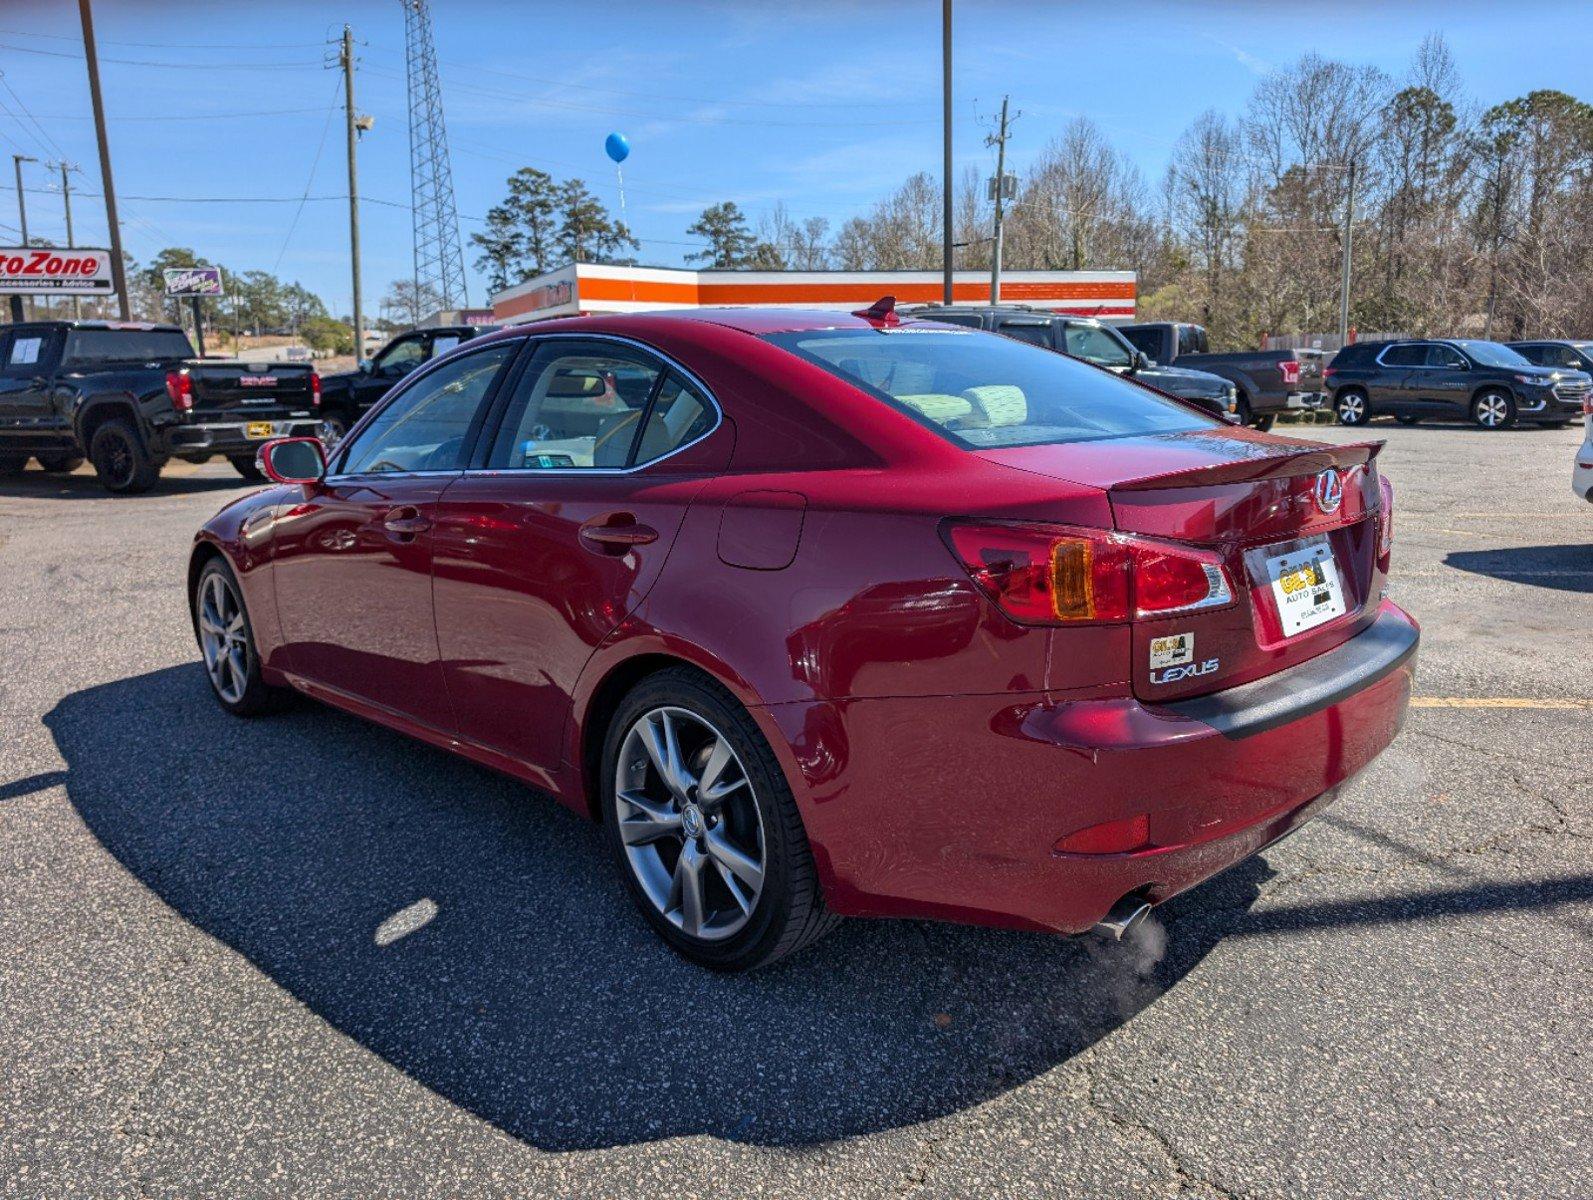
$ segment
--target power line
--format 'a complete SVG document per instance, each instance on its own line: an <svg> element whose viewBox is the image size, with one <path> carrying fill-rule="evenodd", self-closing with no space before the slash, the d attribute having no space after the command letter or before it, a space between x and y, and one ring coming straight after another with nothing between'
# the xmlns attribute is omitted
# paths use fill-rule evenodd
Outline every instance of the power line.
<svg viewBox="0 0 1593 1200"><path fill-rule="evenodd" d="M99 44L144 48L175 49L227 49L264 50L318 48L323 44L318 42L289 43L195 43L122 41L101 39ZM7 29L0 29L0 36L19 36L59 41L78 42L78 37Z"/></svg>
<svg viewBox="0 0 1593 1200"><path fill-rule="evenodd" d="M321 114L325 111L320 107L307 107L284 109L211 113L181 113L165 115L125 115L119 114L107 117L111 122L143 122L200 121L305 114ZM36 121L85 121L92 120L91 116L80 114L33 114Z"/></svg>
<svg viewBox="0 0 1593 1200"><path fill-rule="evenodd" d="M307 60L302 62L255 63L213 62L204 65L213 70L292 70L322 67L320 60ZM102 58L98 61L105 64L152 67L174 70L192 70L194 63L110 58ZM23 53L82 61L83 55L74 53L0 43L0 49Z"/></svg>
<svg viewBox="0 0 1593 1200"><path fill-rule="evenodd" d="M333 117L338 109L338 94L342 88L342 82L339 78L335 83L332 100L326 111L326 116L320 140L317 146L299 205L294 214L272 269L273 275L277 271L290 243L308 199L323 152Z"/></svg>

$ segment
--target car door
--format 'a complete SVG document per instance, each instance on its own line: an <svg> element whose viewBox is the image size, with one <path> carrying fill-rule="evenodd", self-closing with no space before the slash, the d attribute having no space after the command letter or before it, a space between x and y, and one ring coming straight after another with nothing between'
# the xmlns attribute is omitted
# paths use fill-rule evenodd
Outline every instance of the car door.
<svg viewBox="0 0 1593 1200"><path fill-rule="evenodd" d="M647 350L618 340L562 336L545 338L532 349L500 401L492 435L477 452L478 465L447 491L438 507L434 576L437 636L460 736L547 776L559 766L573 687L593 651L641 601L664 563L691 499L728 458L728 439L708 436L719 426L718 410L701 383ZM641 371L650 385L637 396ZM632 386L615 388L621 376Z"/></svg>
<svg viewBox="0 0 1593 1200"><path fill-rule="evenodd" d="M1372 405L1382 411L1407 412L1420 407L1421 380L1414 378L1425 366L1426 352L1424 343L1396 343L1385 348L1378 357L1378 368L1367 382Z"/></svg>
<svg viewBox="0 0 1593 1200"><path fill-rule="evenodd" d="M398 391L356 436L340 446L325 480L300 502L285 508L276 519L272 554L277 604L289 669L304 680L365 701L438 731L453 728L438 657L432 598L433 525L437 500L462 471L486 416L495 388L519 349L518 341L496 343L420 374Z"/></svg>
<svg viewBox="0 0 1593 1200"><path fill-rule="evenodd" d="M1442 343L1428 343L1424 369L1416 373L1422 379L1421 400L1429 411L1448 416L1462 415L1468 410L1472 377L1469 362L1456 348Z"/></svg>
<svg viewBox="0 0 1593 1200"><path fill-rule="evenodd" d="M52 384L50 378L58 354L60 335L52 330L23 328L0 335L0 426L18 433L36 432L50 428L55 423L52 405Z"/></svg>

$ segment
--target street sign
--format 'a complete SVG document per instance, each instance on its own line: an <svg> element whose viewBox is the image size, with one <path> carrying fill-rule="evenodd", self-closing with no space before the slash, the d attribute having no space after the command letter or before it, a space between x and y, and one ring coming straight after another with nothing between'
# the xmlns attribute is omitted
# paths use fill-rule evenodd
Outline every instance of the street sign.
<svg viewBox="0 0 1593 1200"><path fill-rule="evenodd" d="M1011 173L1007 173L1002 176L1002 200L1009 200L1015 198L1017 194L1017 176ZM987 199L994 201L996 197L996 178L992 176L987 178Z"/></svg>
<svg viewBox="0 0 1593 1200"><path fill-rule="evenodd" d="M163 270L166 298L188 297L220 297L225 295L222 273L219 267L193 267L189 268L167 268Z"/></svg>
<svg viewBox="0 0 1593 1200"><path fill-rule="evenodd" d="M109 294L113 291L110 252L100 249L84 249L0 247L0 294L20 295L83 294Z"/></svg>

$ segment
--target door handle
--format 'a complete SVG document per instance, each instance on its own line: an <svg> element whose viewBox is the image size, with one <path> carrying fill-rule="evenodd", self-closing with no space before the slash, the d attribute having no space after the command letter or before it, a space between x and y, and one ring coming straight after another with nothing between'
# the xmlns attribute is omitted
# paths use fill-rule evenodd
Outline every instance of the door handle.
<svg viewBox="0 0 1593 1200"><path fill-rule="evenodd" d="M659 538L658 530L637 521L632 513L618 512L594 518L582 524L579 531L583 544L600 553L621 554L633 547L654 542Z"/></svg>
<svg viewBox="0 0 1593 1200"><path fill-rule="evenodd" d="M382 525L387 532L400 538L410 538L431 528L431 521L420 513L416 507L406 505L389 510Z"/></svg>

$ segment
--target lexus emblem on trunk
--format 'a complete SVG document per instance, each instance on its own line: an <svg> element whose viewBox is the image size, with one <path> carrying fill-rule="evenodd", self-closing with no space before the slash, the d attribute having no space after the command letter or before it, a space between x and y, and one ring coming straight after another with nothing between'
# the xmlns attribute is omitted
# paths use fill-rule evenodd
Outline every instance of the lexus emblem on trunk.
<svg viewBox="0 0 1593 1200"><path fill-rule="evenodd" d="M1343 481L1338 469L1330 468L1317 475L1314 487L1314 496L1318 509L1325 514L1332 514L1339 509L1343 496Z"/></svg>

